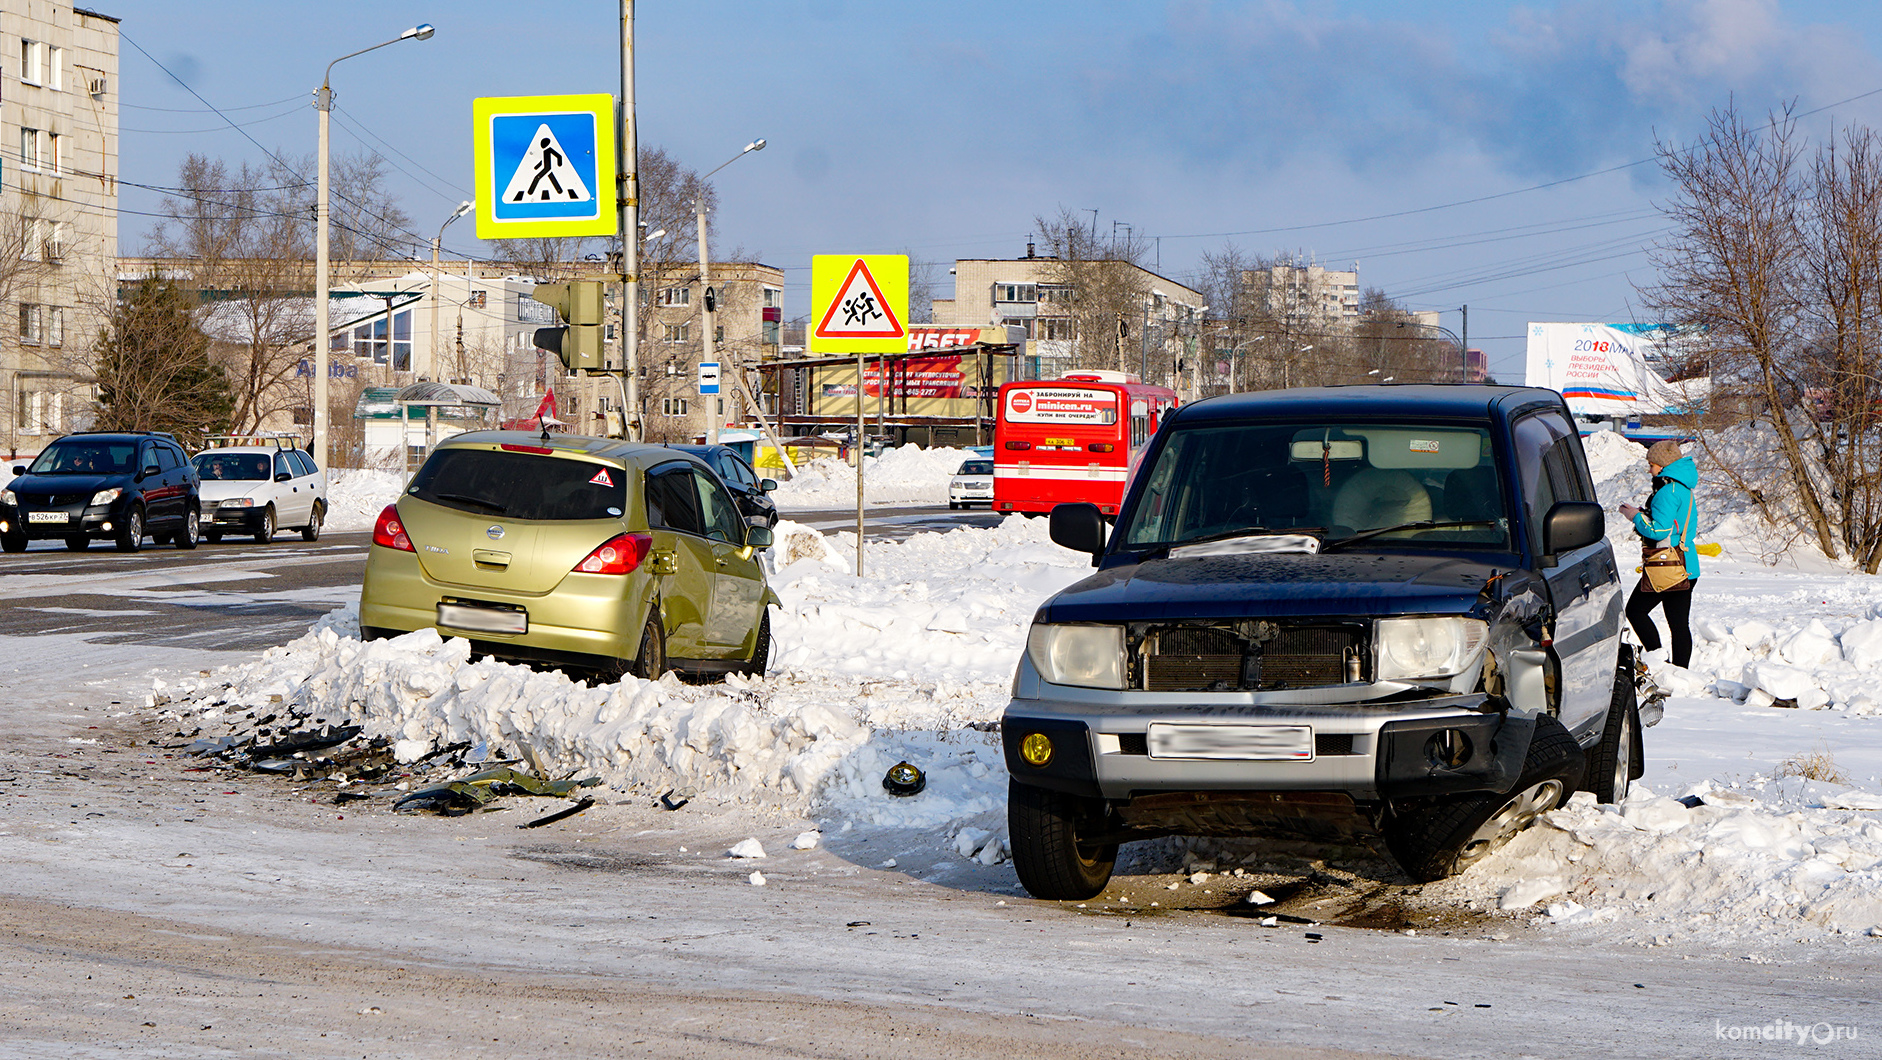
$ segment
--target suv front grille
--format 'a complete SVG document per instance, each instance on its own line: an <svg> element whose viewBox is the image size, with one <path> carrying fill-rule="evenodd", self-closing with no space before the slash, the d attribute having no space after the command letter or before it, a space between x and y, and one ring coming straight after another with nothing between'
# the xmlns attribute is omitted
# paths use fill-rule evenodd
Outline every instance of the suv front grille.
<svg viewBox="0 0 1882 1060"><path fill-rule="evenodd" d="M1151 691L1215 691L1292 689L1333 685L1365 680L1369 671L1366 629L1362 624L1305 624L1262 622L1243 622L1224 625L1183 625L1149 629L1143 634L1137 654L1136 686Z"/></svg>

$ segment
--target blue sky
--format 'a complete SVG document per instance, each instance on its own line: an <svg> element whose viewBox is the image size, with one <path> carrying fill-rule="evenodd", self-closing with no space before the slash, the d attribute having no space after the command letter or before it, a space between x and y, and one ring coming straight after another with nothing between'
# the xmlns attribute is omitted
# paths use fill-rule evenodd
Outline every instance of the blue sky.
<svg viewBox="0 0 1882 1060"><path fill-rule="evenodd" d="M1074 207L1159 239L1160 271L1180 279L1229 238L1248 252L1304 251L1330 267L1359 266L1361 281L1460 327L1459 305L1470 305L1470 335L1505 380L1520 377L1525 320L1632 320L1666 188L1650 162L1655 136L1690 141L1728 97L1754 112L1795 99L1807 127L1820 137L1834 120L1882 125L1882 93L1839 103L1882 88L1878 5L1860 0L1565 0L1537 3L1033 0L876 3L856 0L641 0L637 22L639 137L703 172L762 135L770 146L719 173L718 251L741 248L788 270L787 313L806 313L811 254L906 251L930 260L1021 255L1035 216ZM312 153L316 119L307 102L328 60L429 21L438 33L349 60L336 68L335 151L373 144L395 165L394 184L418 231L431 234L470 189L470 106L476 96L615 91L618 81L614 0L266 3L249 0L123 0L94 6L122 19L122 178L142 185L173 185L178 161L191 150L239 162L262 152L163 72L165 67L271 150ZM138 250L160 193L125 187L121 236L127 253ZM466 220L449 229L446 252L485 254Z"/></svg>

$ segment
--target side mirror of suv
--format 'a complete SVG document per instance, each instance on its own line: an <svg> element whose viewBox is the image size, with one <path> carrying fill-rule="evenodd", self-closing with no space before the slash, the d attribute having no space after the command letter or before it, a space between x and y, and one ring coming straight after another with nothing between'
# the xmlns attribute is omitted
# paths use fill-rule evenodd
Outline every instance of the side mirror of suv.
<svg viewBox="0 0 1882 1060"><path fill-rule="evenodd" d="M1597 503L1565 501L1554 505L1545 516L1543 537L1546 554L1552 556L1582 548L1601 540L1605 533L1603 508Z"/></svg>
<svg viewBox="0 0 1882 1060"><path fill-rule="evenodd" d="M16 477L25 475L27 470L25 465L15 465L11 470Z"/></svg>
<svg viewBox="0 0 1882 1060"><path fill-rule="evenodd" d="M1049 518L1049 536L1054 543L1071 550L1090 554L1096 564L1105 544L1105 527L1103 517L1097 505L1087 502L1060 503L1051 510Z"/></svg>

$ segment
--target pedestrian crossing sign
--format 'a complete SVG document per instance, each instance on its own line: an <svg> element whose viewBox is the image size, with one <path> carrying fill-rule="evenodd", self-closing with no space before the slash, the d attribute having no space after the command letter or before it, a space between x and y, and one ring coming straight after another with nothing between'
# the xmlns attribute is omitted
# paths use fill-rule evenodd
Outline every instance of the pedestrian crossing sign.
<svg viewBox="0 0 1882 1060"><path fill-rule="evenodd" d="M473 105L475 188L478 238L491 239L555 236L603 236L617 233L614 98L606 94L475 98Z"/></svg>

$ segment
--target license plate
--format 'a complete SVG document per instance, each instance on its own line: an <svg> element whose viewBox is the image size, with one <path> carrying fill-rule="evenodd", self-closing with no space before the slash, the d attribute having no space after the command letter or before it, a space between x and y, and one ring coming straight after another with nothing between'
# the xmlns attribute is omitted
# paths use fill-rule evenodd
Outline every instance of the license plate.
<svg viewBox="0 0 1882 1060"><path fill-rule="evenodd" d="M1147 735L1148 752L1151 758L1258 760L1311 760L1314 756L1312 729L1308 726L1272 726L1224 724L1151 723Z"/></svg>
<svg viewBox="0 0 1882 1060"><path fill-rule="evenodd" d="M28 513L27 518L28 523L65 523L69 521L68 513L61 511L36 511Z"/></svg>
<svg viewBox="0 0 1882 1060"><path fill-rule="evenodd" d="M1042 445L1070 447L1076 444L1075 439L1065 438L1046 438L1042 440Z"/></svg>
<svg viewBox="0 0 1882 1060"><path fill-rule="evenodd" d="M526 611L440 602L437 606L437 625L479 632L520 634L527 632L528 624Z"/></svg>

